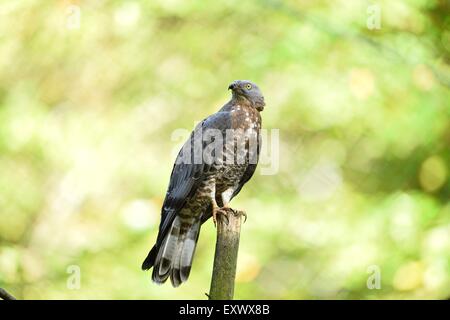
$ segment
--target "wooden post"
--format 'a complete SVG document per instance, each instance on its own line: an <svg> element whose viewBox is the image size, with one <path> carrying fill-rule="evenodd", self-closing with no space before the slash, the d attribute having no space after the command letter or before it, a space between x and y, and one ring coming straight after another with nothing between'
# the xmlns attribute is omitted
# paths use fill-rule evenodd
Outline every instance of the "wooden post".
<svg viewBox="0 0 450 320"><path fill-rule="evenodd" d="M213 269L209 298L211 300L232 300L234 293L234 287L236 272L237 259L239 246L241 223L241 218L245 213L229 209L228 211L227 218L221 216L217 224L217 237Z"/></svg>

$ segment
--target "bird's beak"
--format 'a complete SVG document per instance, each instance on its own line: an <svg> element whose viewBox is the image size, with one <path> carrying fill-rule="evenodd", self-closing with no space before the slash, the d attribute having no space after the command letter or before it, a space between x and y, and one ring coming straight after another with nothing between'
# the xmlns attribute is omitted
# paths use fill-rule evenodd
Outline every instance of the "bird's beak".
<svg viewBox="0 0 450 320"><path fill-rule="evenodd" d="M235 85L237 84L233 83L229 85L228 90L232 90L237 86Z"/></svg>

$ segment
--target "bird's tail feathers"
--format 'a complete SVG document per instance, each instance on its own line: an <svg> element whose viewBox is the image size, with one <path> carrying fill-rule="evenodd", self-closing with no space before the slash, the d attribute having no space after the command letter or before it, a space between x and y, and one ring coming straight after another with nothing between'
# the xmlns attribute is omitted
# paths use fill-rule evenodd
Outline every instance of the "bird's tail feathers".
<svg viewBox="0 0 450 320"><path fill-rule="evenodd" d="M200 226L200 220L195 221L186 231L181 231L184 227L178 217L173 222L171 229L162 242L155 259L152 276L152 279L155 283L160 284L164 283L170 276L171 282L174 287L177 287L188 279L199 234Z"/></svg>
<svg viewBox="0 0 450 320"><path fill-rule="evenodd" d="M153 267L156 257L158 248L157 244L155 244L147 256L142 265L142 270L148 270Z"/></svg>

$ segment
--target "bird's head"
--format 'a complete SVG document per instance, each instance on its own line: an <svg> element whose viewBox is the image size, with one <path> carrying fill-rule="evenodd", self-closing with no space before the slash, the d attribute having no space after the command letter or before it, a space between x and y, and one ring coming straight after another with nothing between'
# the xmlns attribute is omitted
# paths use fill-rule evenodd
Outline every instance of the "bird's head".
<svg viewBox="0 0 450 320"><path fill-rule="evenodd" d="M233 99L240 100L246 100L254 107L259 111L263 111L265 105L264 98L258 86L250 81L246 80L236 80L231 83L227 89L232 90Z"/></svg>

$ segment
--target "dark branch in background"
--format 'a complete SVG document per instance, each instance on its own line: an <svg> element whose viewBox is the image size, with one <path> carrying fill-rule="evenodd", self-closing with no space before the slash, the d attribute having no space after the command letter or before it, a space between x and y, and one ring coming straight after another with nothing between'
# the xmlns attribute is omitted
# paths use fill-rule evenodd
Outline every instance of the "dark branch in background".
<svg viewBox="0 0 450 320"><path fill-rule="evenodd" d="M412 61L412 59L403 55L393 48L376 41L360 32L350 32L335 25L332 25L320 19L318 19L309 13L303 12L280 1L274 0L269 0L264 2L266 6L270 8L286 15L309 23L323 32L331 35L337 37L357 40L370 46L376 50L388 55L389 55L398 62L411 66L418 64L423 64L430 68L434 75L441 85L450 88L450 79L435 66L430 63L418 61ZM435 54L437 54L436 50L433 50Z"/></svg>
<svg viewBox="0 0 450 320"><path fill-rule="evenodd" d="M0 298L4 300L16 300L16 298L7 292L5 289L1 288L0 289Z"/></svg>
<svg viewBox="0 0 450 320"><path fill-rule="evenodd" d="M241 223L241 218L245 213L229 209L228 214L226 218L221 216L217 224L217 237L211 285L209 295L207 295L210 300L229 300L233 299L237 260L239 246Z"/></svg>

